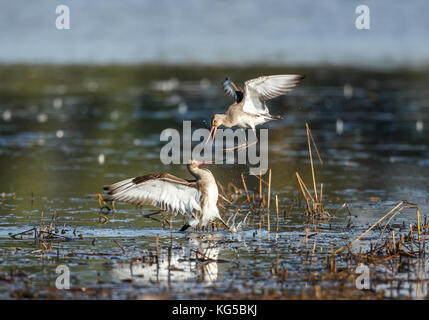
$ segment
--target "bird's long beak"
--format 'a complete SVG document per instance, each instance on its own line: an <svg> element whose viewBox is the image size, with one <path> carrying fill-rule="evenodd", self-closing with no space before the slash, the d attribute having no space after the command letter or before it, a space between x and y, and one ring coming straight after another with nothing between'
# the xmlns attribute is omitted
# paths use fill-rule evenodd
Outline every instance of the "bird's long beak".
<svg viewBox="0 0 429 320"><path fill-rule="evenodd" d="M212 141L210 146L212 146L214 142L217 129L217 127L216 126L212 126L212 128L215 128L213 130Z"/></svg>
<svg viewBox="0 0 429 320"><path fill-rule="evenodd" d="M211 130L205 144L206 146L207 144L211 137L212 137L212 141L210 146L212 146L214 141L215 136L217 128L216 126L213 126L212 125ZM213 132L213 136L212 134Z"/></svg>
<svg viewBox="0 0 429 320"><path fill-rule="evenodd" d="M214 162L210 161L202 161L204 162L199 162L198 165L198 167L208 164L212 164Z"/></svg>

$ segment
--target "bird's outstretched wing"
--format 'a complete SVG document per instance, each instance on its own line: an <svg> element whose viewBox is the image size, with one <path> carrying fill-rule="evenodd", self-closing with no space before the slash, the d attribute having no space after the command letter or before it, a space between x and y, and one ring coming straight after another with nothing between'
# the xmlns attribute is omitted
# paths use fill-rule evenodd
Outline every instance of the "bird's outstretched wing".
<svg viewBox="0 0 429 320"><path fill-rule="evenodd" d="M197 187L195 182L191 182L165 173L151 174L121 181L111 185L102 188L107 191L107 196L103 199L106 201L113 201L124 202L137 205L151 205L176 215L179 214L199 217L201 211L200 202L201 193Z"/></svg>
<svg viewBox="0 0 429 320"><path fill-rule="evenodd" d="M245 82L245 102L243 106L243 111L255 114L264 114L269 113L268 109L263 101L271 99L290 92L305 76L299 75L272 75L270 76L262 76Z"/></svg>
<svg viewBox="0 0 429 320"><path fill-rule="evenodd" d="M228 77L223 83L223 88L226 93L230 96L234 98L237 103L241 102L243 98L244 94L242 89L238 86Z"/></svg>

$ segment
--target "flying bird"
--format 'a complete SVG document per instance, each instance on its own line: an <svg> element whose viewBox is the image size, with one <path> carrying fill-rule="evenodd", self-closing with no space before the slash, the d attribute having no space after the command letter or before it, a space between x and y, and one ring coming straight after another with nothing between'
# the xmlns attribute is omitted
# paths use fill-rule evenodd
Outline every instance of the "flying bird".
<svg viewBox="0 0 429 320"><path fill-rule="evenodd" d="M225 114L215 114L212 119L211 124L211 130L206 143L207 143L211 136L214 142L216 131L219 126L230 128L235 126L243 128L251 128L256 136L255 126L274 120L279 120L283 118L276 115L271 115L265 103L266 100L272 99L289 92L305 77L301 75L271 75L269 76L263 76L249 80L244 83L244 90L233 82L229 76L223 83L223 88L228 95L234 98L234 103L228 109ZM246 147L250 146L246 142Z"/></svg>
<svg viewBox="0 0 429 320"><path fill-rule="evenodd" d="M209 163L191 160L187 167L191 175L194 175L195 180L186 180L167 173L155 173L128 179L103 187L108 195L102 200L109 201L113 201L124 202L137 205L152 205L175 215L180 214L191 217L188 221L179 231L184 231L190 227L203 227L214 220L219 219L229 231L230 228L221 217L217 208L218 192L216 181L212 173L208 169L200 167Z"/></svg>

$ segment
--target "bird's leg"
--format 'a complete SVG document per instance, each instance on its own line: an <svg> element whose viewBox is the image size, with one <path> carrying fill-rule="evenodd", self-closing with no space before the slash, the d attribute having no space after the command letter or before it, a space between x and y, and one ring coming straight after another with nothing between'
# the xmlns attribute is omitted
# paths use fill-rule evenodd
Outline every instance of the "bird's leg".
<svg viewBox="0 0 429 320"><path fill-rule="evenodd" d="M244 149L250 148L249 147L254 145L258 143L258 141L259 141L257 137L256 136L256 140L249 144L248 141L244 147Z"/></svg>
<svg viewBox="0 0 429 320"><path fill-rule="evenodd" d="M198 231L199 227L198 229L199 224L199 220L197 220L193 218L191 218L191 219L187 221L185 225L183 226L182 227L179 231L184 231L188 229L190 227L196 228Z"/></svg>
<svg viewBox="0 0 429 320"><path fill-rule="evenodd" d="M164 211L162 210L158 210L160 211L157 211L143 215L143 217L151 217L153 215L158 214Z"/></svg>
<svg viewBox="0 0 429 320"><path fill-rule="evenodd" d="M241 151L245 150L251 146L252 146L258 143L259 141L258 137L256 135L256 129L252 127L253 133L255 136L255 141L249 144L249 142L246 138L246 143L242 144L243 145L237 146L232 148L224 149L224 151L228 151L235 150Z"/></svg>
<svg viewBox="0 0 429 320"><path fill-rule="evenodd" d="M256 129L254 128L252 128L253 132L255 136L255 141L249 144L248 140L246 138L246 143L239 146L238 146L231 148L224 149L224 151L229 151L236 150L241 151L245 150L249 147L254 145L258 143L259 140L258 139L256 133Z"/></svg>
<svg viewBox="0 0 429 320"><path fill-rule="evenodd" d="M182 228L178 231L182 232L186 231L190 226L191 225L187 222L186 224L182 226Z"/></svg>
<svg viewBox="0 0 429 320"><path fill-rule="evenodd" d="M230 228L223 219L219 216L218 217L218 218L227 229L230 230Z"/></svg>

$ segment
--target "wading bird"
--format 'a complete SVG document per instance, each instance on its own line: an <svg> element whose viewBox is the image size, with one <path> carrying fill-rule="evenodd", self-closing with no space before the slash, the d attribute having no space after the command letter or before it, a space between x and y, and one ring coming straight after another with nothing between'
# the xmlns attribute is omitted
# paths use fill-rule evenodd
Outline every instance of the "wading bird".
<svg viewBox="0 0 429 320"><path fill-rule="evenodd" d="M218 218L228 230L230 228L221 217L217 208L218 192L218 188L213 174L207 169L200 167L209 163L191 160L187 167L189 171L195 178L195 180L188 180L182 179L167 173L158 173L127 179L102 188L108 193L104 201L113 201L124 202L137 205L152 205L175 215L180 214L190 216L190 220L179 230L184 231L190 227L203 227Z"/></svg>
<svg viewBox="0 0 429 320"><path fill-rule="evenodd" d="M229 107L225 114L215 114L212 119L211 124L211 129L207 141L212 137L212 144L215 137L216 131L219 126L230 128L235 126L243 128L251 128L256 136L255 126L274 120L280 120L282 117L270 114L265 102L266 101L287 93L291 91L305 76L300 75L273 75L269 76L264 76L246 81L244 85L244 90L239 87L228 77L223 83L223 87L226 93L234 98L235 102ZM244 147L247 148L249 145L246 141L246 144L233 149ZM257 143L257 137L254 143Z"/></svg>

